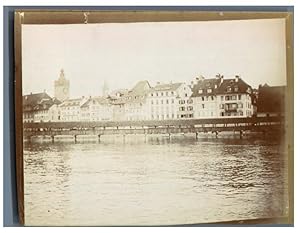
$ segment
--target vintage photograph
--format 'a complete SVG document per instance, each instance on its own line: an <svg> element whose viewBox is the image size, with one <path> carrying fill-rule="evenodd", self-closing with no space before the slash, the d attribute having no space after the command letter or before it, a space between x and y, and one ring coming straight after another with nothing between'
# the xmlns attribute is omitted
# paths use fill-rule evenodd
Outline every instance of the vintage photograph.
<svg viewBox="0 0 300 233"><path fill-rule="evenodd" d="M24 217L26 226L140 226L177 225L207 223L241 223L249 221L285 223L289 215L289 164L287 127L288 83L287 73L286 18L196 21L88 23L89 15L85 13L82 24L23 24L21 28L23 147L24 187Z"/></svg>

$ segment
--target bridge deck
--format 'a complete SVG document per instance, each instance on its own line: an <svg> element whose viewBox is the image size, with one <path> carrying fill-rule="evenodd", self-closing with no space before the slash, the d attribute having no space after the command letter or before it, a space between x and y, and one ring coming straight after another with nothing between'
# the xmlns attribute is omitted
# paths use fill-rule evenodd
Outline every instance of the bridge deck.
<svg viewBox="0 0 300 233"><path fill-rule="evenodd" d="M283 118L276 117L268 118L239 118L217 119L205 119L158 121L134 121L112 122L62 122L28 123L24 123L24 136L29 138L33 136L49 136L54 137L60 135L72 135L76 137L78 135L98 135L99 137L102 135L114 135L119 134L123 135L130 134L166 134L191 133L195 133L196 135L201 132L214 132L216 133L224 131L239 131L242 133L243 131L266 132L284 130L285 125Z"/></svg>

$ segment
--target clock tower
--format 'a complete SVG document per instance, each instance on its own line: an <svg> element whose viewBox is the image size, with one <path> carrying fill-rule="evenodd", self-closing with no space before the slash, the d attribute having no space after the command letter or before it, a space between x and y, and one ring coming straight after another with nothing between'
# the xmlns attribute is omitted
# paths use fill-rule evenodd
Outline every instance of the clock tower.
<svg viewBox="0 0 300 233"><path fill-rule="evenodd" d="M63 101L67 99L69 99L69 85L70 87L69 79L68 81L65 77L64 71L65 70L61 69L59 77L57 81L56 79L54 84L55 86L55 98L56 98L61 101Z"/></svg>

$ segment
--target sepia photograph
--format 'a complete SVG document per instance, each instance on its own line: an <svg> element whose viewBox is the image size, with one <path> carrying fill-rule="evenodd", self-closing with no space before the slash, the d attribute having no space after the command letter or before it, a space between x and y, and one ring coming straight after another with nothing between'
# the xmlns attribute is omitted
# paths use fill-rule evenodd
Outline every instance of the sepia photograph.
<svg viewBox="0 0 300 233"><path fill-rule="evenodd" d="M289 36L287 17L259 16L252 17L242 12L230 14L217 12L210 16L200 12L192 13L177 12L178 18L166 12L161 14L132 12L123 17L130 20L117 20L117 15L96 21L93 12L76 12L81 22L76 24L70 19L56 23L67 12L49 12L32 24L35 13L17 12L16 16L21 22L16 34L20 36L20 60L18 73L22 79L19 87L21 119L21 132L20 141L22 169L24 225L29 226L154 226L227 223L234 224L260 223L283 224L290 223L291 214L290 179L291 155L289 148L293 145L289 138L293 126L289 119L291 109L288 94L292 88L293 78L289 72L288 40ZM44 23L47 17L55 23Z"/></svg>

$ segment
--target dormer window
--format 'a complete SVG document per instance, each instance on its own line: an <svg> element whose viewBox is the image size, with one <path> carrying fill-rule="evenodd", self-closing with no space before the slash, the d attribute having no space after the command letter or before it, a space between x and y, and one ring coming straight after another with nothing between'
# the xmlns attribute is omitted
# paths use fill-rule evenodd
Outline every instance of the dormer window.
<svg viewBox="0 0 300 233"><path fill-rule="evenodd" d="M200 94L204 93L203 92L203 90L201 89L197 92Z"/></svg>
<svg viewBox="0 0 300 233"><path fill-rule="evenodd" d="M209 93L212 93L212 89L208 88L210 89L207 89L208 94Z"/></svg>
<svg viewBox="0 0 300 233"><path fill-rule="evenodd" d="M234 91L237 92L238 92L238 87L234 87Z"/></svg>
<svg viewBox="0 0 300 233"><path fill-rule="evenodd" d="M227 87L226 91L229 92L233 91L232 90L231 87Z"/></svg>

